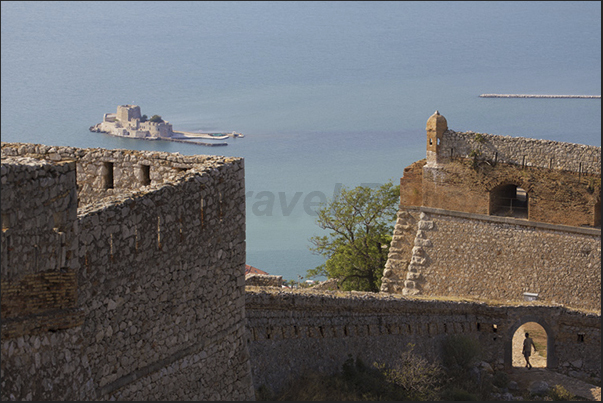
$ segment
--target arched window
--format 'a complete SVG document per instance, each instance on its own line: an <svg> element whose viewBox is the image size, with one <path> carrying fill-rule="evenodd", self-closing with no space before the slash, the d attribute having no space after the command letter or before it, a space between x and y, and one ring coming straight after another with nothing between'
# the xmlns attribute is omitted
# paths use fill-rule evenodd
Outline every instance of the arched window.
<svg viewBox="0 0 603 403"><path fill-rule="evenodd" d="M529 198L526 190L514 184L504 184L493 189L490 193L490 215L503 216L528 219L528 204Z"/></svg>

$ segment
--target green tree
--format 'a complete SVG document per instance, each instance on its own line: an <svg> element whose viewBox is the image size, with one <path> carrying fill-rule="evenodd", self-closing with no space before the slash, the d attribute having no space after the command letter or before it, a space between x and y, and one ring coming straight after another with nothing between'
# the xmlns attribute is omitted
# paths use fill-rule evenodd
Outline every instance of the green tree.
<svg viewBox="0 0 603 403"><path fill-rule="evenodd" d="M318 209L317 225L330 233L326 236L312 236L310 250L327 258L326 263L306 272L308 277L323 276L330 278L338 278L341 289L378 292L381 285L381 280L387 257L399 202L399 186L394 186L390 181L377 188L359 186L351 190L343 187L339 194Z"/></svg>
<svg viewBox="0 0 603 403"><path fill-rule="evenodd" d="M160 115L154 115L148 120L151 122L159 123L164 121L163 120Z"/></svg>
<svg viewBox="0 0 603 403"><path fill-rule="evenodd" d="M147 115L145 114L143 114L140 119L140 122L146 122L148 119Z"/></svg>

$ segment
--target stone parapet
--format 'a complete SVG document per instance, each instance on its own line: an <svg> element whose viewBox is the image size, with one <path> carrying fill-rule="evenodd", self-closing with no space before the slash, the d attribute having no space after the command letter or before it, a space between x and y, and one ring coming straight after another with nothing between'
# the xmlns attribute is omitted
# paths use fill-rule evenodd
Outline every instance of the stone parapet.
<svg viewBox="0 0 603 403"><path fill-rule="evenodd" d="M375 362L391 365L395 364L400 352L406 351L414 344L414 352L437 363L442 361L442 344L449 335L462 334L479 341L484 351L484 359L498 369L509 368L511 364L513 335L523 323L534 321L546 328L548 339L548 367L568 374L572 362L580 361L581 370L600 376L600 362L601 341L600 314L581 312L556 305L528 302L513 304L492 304L467 300L428 299L395 295L354 292L247 289L246 296L247 336L249 340L254 387L266 386L277 392L287 387L289 381L308 373L319 371L329 373L340 371L343 364L349 357L360 358L369 365Z"/></svg>
<svg viewBox="0 0 603 403"><path fill-rule="evenodd" d="M466 132L459 132L448 130L442 136L439 151L440 157L444 159L452 157L472 158L478 153L479 157L493 162L574 172L578 172L596 175L601 175L601 147L564 142L478 133L470 131Z"/></svg>

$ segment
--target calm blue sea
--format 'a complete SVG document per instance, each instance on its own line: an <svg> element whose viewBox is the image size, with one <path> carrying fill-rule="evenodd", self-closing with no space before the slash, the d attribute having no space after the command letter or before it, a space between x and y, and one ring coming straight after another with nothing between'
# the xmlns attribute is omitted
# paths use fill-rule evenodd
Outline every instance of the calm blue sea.
<svg viewBox="0 0 603 403"><path fill-rule="evenodd" d="M247 202L247 264L295 280L324 260L308 251L308 238L321 233L312 214L316 202L331 197L338 187L398 181L405 167L425 156L425 121L436 109L447 118L450 129L601 145L601 100L575 99L479 99L481 93L601 94L601 2L204 2L1 2L1 141L177 152L184 154L214 154L245 157ZM126 103L138 104L147 116L158 114L182 131L240 131L247 137L228 140L229 146L212 148L185 144L121 139L87 131L107 113Z"/></svg>

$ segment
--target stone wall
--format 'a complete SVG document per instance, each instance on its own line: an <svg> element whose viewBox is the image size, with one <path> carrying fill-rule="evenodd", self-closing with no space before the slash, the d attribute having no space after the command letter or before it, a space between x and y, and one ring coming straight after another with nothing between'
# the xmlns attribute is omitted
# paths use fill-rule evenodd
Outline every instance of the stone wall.
<svg viewBox="0 0 603 403"><path fill-rule="evenodd" d="M2 143L2 213L9 227L2 232L2 398L45 400L253 400L248 353L244 335L245 204L243 159L208 157L121 150L79 149L28 144L8 144ZM34 191L47 189L40 183L29 184L30 178L10 176L13 171L28 171L21 157L37 158L36 172L52 166L51 172L65 166L67 171L56 174L58 184L67 176L74 196L76 166L80 200L77 219L75 199L68 203L75 242L59 273L44 271L39 274L32 269L32 259L5 263L5 255L31 244L32 237L39 236L38 246L42 252L50 250L53 239L44 239L46 221L35 222L26 233L12 233L13 214L20 220L29 210L29 202L50 205L56 199L39 197ZM68 308L79 314L79 320L62 327L12 327L5 320L6 314L23 323L41 317L37 310L40 305L54 313ZM18 294L26 303L16 303L5 298L5 290L28 289L35 280L60 297L42 299L40 288ZM113 170L113 186L108 188L102 178L109 165ZM141 184L140 165L147 165L149 183ZM15 200L24 196L25 203L4 203L5 199Z"/></svg>
<svg viewBox="0 0 603 403"><path fill-rule="evenodd" d="M381 291L406 295L465 296L510 301L521 300L524 292L538 293L541 299L578 308L600 310L600 274L601 148L592 146L470 132L461 133L448 130L446 119L437 112L427 120L427 158L407 166L400 181L400 208L383 277Z"/></svg>
<svg viewBox="0 0 603 403"><path fill-rule="evenodd" d="M77 197L75 179L75 164L71 162L53 164L29 158L12 157L2 160L2 200L1 204L2 224L2 338L9 337L28 331L65 329L81 323L82 317L77 307L77 279L78 261L74 258L77 253L77 230L76 215Z"/></svg>
<svg viewBox="0 0 603 403"><path fill-rule="evenodd" d="M401 204L406 205L418 205L449 210L491 215L502 215L520 217L535 221L576 226L600 226L600 197L601 193L600 176L540 168L522 168L521 166L499 163L492 165L481 160L477 161L462 159L434 166L428 164L424 165L420 176L404 178L403 186L408 188L401 192ZM513 199L515 194L505 194L504 188L510 185L522 189L526 192L527 200L524 205ZM419 205L410 193L420 187L422 199Z"/></svg>
<svg viewBox="0 0 603 403"><path fill-rule="evenodd" d="M1 313L2 317L1 392L2 400L44 400L43 396L53 396L58 400L80 400L90 396L91 390L88 383L91 379L89 364L81 359L84 347L81 328L84 322L84 312L77 303L77 276L79 267L77 237L77 199L74 162L50 163L46 161L23 157L7 157L3 155L1 170L2 191L1 196L2 231L1 238Z"/></svg>
<svg viewBox="0 0 603 403"><path fill-rule="evenodd" d="M207 156L203 155L185 156L178 153L156 152L143 152L122 149L110 150L98 148L82 149L71 147L50 146L37 144L11 143L2 143L3 158L11 156L23 156L53 163L71 161L75 163L77 178L78 206L86 206L129 195L134 191L144 192L153 189L153 185L164 185L169 184L181 177L183 173L193 168L205 172L237 159L215 156ZM243 179L243 174L239 174L239 179Z"/></svg>
<svg viewBox="0 0 603 403"><path fill-rule="evenodd" d="M440 296L460 296L509 301L522 301L524 292L537 293L540 300L583 309L600 310L601 292L601 243L600 230L557 225L541 224L517 219L466 214L427 208L421 208L406 279L405 286L423 295Z"/></svg>
<svg viewBox="0 0 603 403"><path fill-rule="evenodd" d="M471 132L456 132L448 129L443 135L439 148L438 162L450 157L472 158L476 151L480 157L492 161L530 167L535 167L601 175L601 148L599 147L572 143L517 137L495 135Z"/></svg>
<svg viewBox="0 0 603 403"><path fill-rule="evenodd" d="M270 275L253 273L245 274L245 282L246 286L261 286L278 287L282 287L283 283L282 276Z"/></svg>
<svg viewBox="0 0 603 403"><path fill-rule="evenodd" d="M588 314L557 306L546 306L535 302L513 305L493 305L464 301L439 301L380 294L352 292L303 292L283 290L271 291L247 287L246 298L247 332L255 388L265 385L277 393L285 387L289 381L309 372L321 371L331 373L341 370L341 366L350 355L354 358L359 357L367 364L375 362L393 365L399 357L399 353L410 349L409 343L414 344L414 352L431 360L442 360L442 343L449 334L464 334L479 341L484 350L484 359L498 369L509 368L512 364L512 339L515 332L522 324L533 321L543 325L547 333L547 366L566 373L577 369L588 375L600 376L601 360L600 314Z"/></svg>

